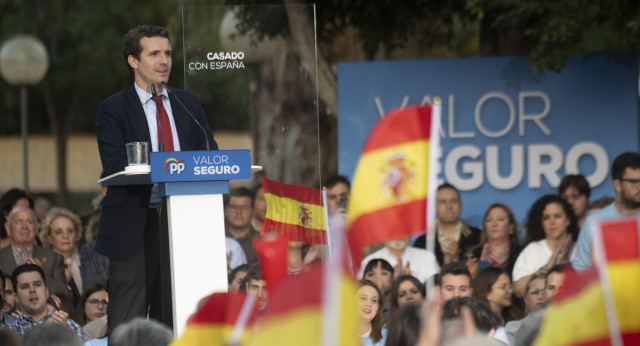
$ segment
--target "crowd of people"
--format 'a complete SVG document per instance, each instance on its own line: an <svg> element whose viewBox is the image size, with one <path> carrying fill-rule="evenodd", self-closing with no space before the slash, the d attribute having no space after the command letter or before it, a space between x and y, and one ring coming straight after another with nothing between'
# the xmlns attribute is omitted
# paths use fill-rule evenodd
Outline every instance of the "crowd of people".
<svg viewBox="0 0 640 346"><path fill-rule="evenodd" d="M357 332L363 345L429 345L433 337L426 334L437 315L437 342L453 343L459 337L470 337L464 330L471 324L475 336L484 335L487 344L523 345L532 341L544 317L544 309L562 287L566 270L584 270L594 264L590 219L640 214L640 154L624 152L614 160L612 168L613 185L616 195L591 203L589 183L582 175L568 175L561 180L557 195L546 195L533 202L529 208L525 225L519 227L507 203L491 203L485 211L482 225L476 229L461 219L462 195L451 183L438 186L436 197L435 254L425 249L426 237L393 239L370 249L354 276L360 282L355 298L358 305L359 323ZM110 303L108 259L95 251L95 242L100 205L82 218L65 208L52 207L40 214L36 213L32 198L22 190L12 189L1 195L0 206L3 227L0 231L0 242L6 245L0 250L0 294L2 301L0 343L9 345L35 338L57 337L91 345L107 345L106 337L116 338L118 329L149 330L167 340L172 338L170 328L161 324L137 319L121 325L113 331L109 331L107 307ZM260 238L267 208L262 186L258 184L253 189L237 188L224 199L229 291L256 295L258 315L269 308L269 296L253 241ZM323 246L290 241L287 252L287 274L297 275L322 262L325 255ZM351 184L345 177L335 176L325 182L329 215L345 214ZM438 305L438 312L425 312Z"/></svg>

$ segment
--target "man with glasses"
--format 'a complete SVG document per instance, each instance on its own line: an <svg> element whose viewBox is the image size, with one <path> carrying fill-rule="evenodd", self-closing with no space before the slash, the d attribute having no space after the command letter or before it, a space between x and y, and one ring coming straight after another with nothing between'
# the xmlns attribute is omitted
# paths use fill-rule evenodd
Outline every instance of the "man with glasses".
<svg viewBox="0 0 640 346"><path fill-rule="evenodd" d="M7 231L10 245L0 250L0 270L5 273L12 273L17 266L27 263L35 264L43 269L52 294L68 296L69 292L66 282L64 258L60 255L51 250L35 245L35 239L40 225L33 210L25 207L18 207L11 211L4 226Z"/></svg>
<svg viewBox="0 0 640 346"><path fill-rule="evenodd" d="M592 268L595 261L593 247L592 223L608 219L618 218L626 216L640 216L640 154L631 152L620 154L614 161L611 170L613 185L616 194L616 198L615 202L604 208L588 216L580 232L576 245L575 252L575 256L572 262L573 268L580 271Z"/></svg>
<svg viewBox="0 0 640 346"><path fill-rule="evenodd" d="M226 235L228 237L233 238L239 242L244 252L248 263L253 263L257 261L257 256L253 246L253 240L260 237L260 234L252 227L251 222L253 211L254 196L250 189L244 188L239 188L231 193L228 202L225 206L225 213Z"/></svg>

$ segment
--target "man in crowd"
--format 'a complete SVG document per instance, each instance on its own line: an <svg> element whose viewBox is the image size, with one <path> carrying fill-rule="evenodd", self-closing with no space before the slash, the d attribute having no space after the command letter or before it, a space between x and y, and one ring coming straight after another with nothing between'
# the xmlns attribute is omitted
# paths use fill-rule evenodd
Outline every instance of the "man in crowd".
<svg viewBox="0 0 640 346"><path fill-rule="evenodd" d="M575 249L574 258L571 262L575 270L586 270L593 267L595 258L593 250L593 237L592 230L594 222L627 216L640 216L640 154L632 152L627 152L617 156L613 162L611 171L613 186L616 193L616 201L601 210L594 213L588 216L579 234Z"/></svg>
<svg viewBox="0 0 640 346"><path fill-rule="evenodd" d="M253 188L254 202L254 206L253 213L251 221L251 225L253 229L260 233L265 219L267 210L267 206L264 191L262 184L259 184Z"/></svg>
<svg viewBox="0 0 640 346"><path fill-rule="evenodd" d="M172 98L162 84L168 82L172 65L172 49L167 29L154 25L141 25L127 32L124 38L123 56L127 67L133 77L133 85L107 98L98 106L97 133L98 147L105 177L123 171L127 165L126 142L147 142L151 151L181 151L206 150L208 142L212 150L218 149L202 107L194 94L174 88ZM157 185L109 186L101 204L102 208L95 251L109 258L109 294L112 303L108 305L109 329L114 330L117 325L138 316L155 318L170 326L173 324L170 302L162 298L172 296L166 292L172 285L167 282L169 262L166 205Z"/></svg>
<svg viewBox="0 0 640 346"><path fill-rule="evenodd" d="M4 304L3 305L2 312L7 315L13 314L16 310L17 297L12 283L10 275L6 275L5 273L1 273L4 277L4 291L3 300Z"/></svg>
<svg viewBox="0 0 640 346"><path fill-rule="evenodd" d="M550 269L546 275L545 288L545 297L547 301L552 300L557 294L559 290L562 286L564 282L566 274L564 272L565 266L561 264L557 264Z"/></svg>
<svg viewBox="0 0 640 346"><path fill-rule="evenodd" d="M451 262L443 266L438 276L437 284L440 288L441 296L445 302L453 298L462 297L471 297L473 290L471 287L471 275L467 267L464 263L456 261L457 262Z"/></svg>
<svg viewBox="0 0 640 346"><path fill-rule="evenodd" d="M68 318L68 314L64 311L58 310L52 313L48 311L47 300L49 296L49 291L46 285L45 275L40 266L33 264L23 264L15 269L12 275L12 281L17 293L18 301L21 307L22 314L13 322L6 326L19 335L24 335L26 331L35 326L50 321L62 325L66 325L74 331L83 342L86 339L82 328L74 321Z"/></svg>
<svg viewBox="0 0 640 346"><path fill-rule="evenodd" d="M436 212L437 222L435 227L436 233L435 250L435 254L439 264L444 265L451 262L458 261L474 246L479 243L481 232L478 228L469 227L465 221L459 218L462 212L462 207L459 190L451 184L442 184L437 188L436 201ZM422 235L415 240L414 247L426 249L426 235Z"/></svg>
<svg viewBox="0 0 640 346"><path fill-rule="evenodd" d="M328 213L333 214L340 206L340 200L348 200L349 195L350 191L350 182L346 177L337 175L329 178L323 185L326 190L327 200Z"/></svg>
<svg viewBox="0 0 640 346"><path fill-rule="evenodd" d="M241 187L231 193L228 202L225 206L226 236L231 237L238 241L242 247L248 263L253 263L257 261L257 255L253 246L253 240L260 237L259 233L251 225L251 221L253 213L253 209L254 197L250 189Z"/></svg>
<svg viewBox="0 0 640 346"><path fill-rule="evenodd" d="M66 281L65 272L66 267L63 257L53 251L35 244L35 238L38 233L40 225L33 210L26 207L18 207L11 211L7 220L4 226L7 231L10 245L0 250L0 270L4 273L12 273L16 267L25 263L35 264L43 268L45 274L50 285L51 291L57 295L61 295L68 296L69 292Z"/></svg>
<svg viewBox="0 0 640 346"><path fill-rule="evenodd" d="M571 206L578 222L578 227L582 227L587 216L587 212L590 202L590 185L583 175L577 174L579 175L566 175L561 181L558 187L558 194L568 202Z"/></svg>
<svg viewBox="0 0 640 346"><path fill-rule="evenodd" d="M263 279L261 270L257 264L255 264L250 267L248 272L244 279L240 290L245 292L249 295L257 296L257 310L258 314L263 313L267 307L269 298L266 281Z"/></svg>
<svg viewBox="0 0 640 346"><path fill-rule="evenodd" d="M3 311L5 310L1 311L0 312L0 326L4 326L12 322L17 318L9 313ZM4 290L4 286L0 286L0 300L4 305L4 300L6 293ZM4 282L6 278L5 278L4 274L0 271L0 279Z"/></svg>
<svg viewBox="0 0 640 346"><path fill-rule="evenodd" d="M435 256L427 250L408 246L410 239L406 238L404 239L391 241L387 242L383 248L365 257L361 264L358 278L362 278L363 271L369 261L378 258L385 260L394 267L394 275L410 274L417 278L420 282L424 282L430 277L440 271L440 267L437 262Z"/></svg>

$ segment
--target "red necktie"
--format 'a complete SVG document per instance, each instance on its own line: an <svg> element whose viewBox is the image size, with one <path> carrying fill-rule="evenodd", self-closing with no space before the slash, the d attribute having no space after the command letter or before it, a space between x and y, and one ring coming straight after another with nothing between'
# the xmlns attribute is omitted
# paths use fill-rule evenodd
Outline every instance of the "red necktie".
<svg viewBox="0 0 640 346"><path fill-rule="evenodd" d="M157 106L160 122L158 125L158 140L162 142L164 151L174 151L172 132L170 122L166 111L163 105L162 96L158 95L155 100Z"/></svg>

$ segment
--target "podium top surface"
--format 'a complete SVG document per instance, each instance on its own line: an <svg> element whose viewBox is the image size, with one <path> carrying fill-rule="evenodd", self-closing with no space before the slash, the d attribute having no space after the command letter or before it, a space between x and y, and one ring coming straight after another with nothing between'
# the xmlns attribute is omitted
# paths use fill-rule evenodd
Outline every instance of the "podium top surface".
<svg viewBox="0 0 640 346"><path fill-rule="evenodd" d="M112 186L121 185L140 185L153 184L150 171L129 171L126 170L116 173L98 180L98 184L105 186L114 185ZM251 172L254 173L262 170L264 167L257 165L251 165Z"/></svg>

